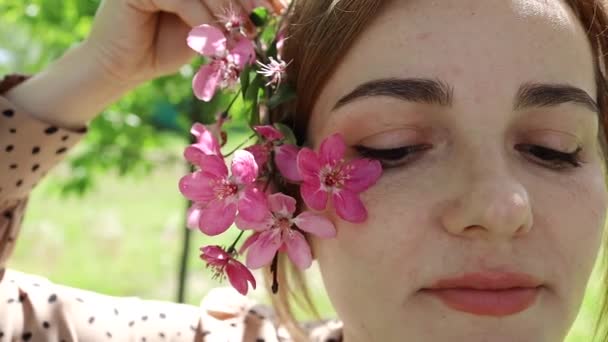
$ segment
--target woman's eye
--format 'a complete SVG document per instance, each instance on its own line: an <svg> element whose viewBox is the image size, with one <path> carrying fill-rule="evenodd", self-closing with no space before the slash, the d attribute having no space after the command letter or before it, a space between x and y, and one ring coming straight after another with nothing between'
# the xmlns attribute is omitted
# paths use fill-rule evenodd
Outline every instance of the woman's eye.
<svg viewBox="0 0 608 342"><path fill-rule="evenodd" d="M358 145L354 147L358 153L364 157L372 159L379 160L385 168L398 166L407 163L419 153L432 147L430 144L422 144L418 145L414 145L388 149L379 149Z"/></svg>
<svg viewBox="0 0 608 342"><path fill-rule="evenodd" d="M544 166L554 169L564 169L581 166L580 154L582 150L582 147L578 147L574 152L564 152L536 145L522 144L515 146L515 149L528 155L536 162Z"/></svg>

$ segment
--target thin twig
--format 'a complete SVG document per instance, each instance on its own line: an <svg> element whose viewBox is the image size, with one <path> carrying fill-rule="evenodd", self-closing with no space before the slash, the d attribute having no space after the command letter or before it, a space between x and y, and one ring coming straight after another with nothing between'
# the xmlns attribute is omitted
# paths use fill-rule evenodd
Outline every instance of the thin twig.
<svg viewBox="0 0 608 342"><path fill-rule="evenodd" d="M238 236L228 249L227 252L228 254L232 254L236 251L235 247L238 242L241 238L244 233L244 232L242 229Z"/></svg>
<svg viewBox="0 0 608 342"><path fill-rule="evenodd" d="M234 149L227 154L223 156L224 158L228 157L234 153L238 150L243 146L257 135L258 134L254 133L245 140L241 143Z"/></svg>

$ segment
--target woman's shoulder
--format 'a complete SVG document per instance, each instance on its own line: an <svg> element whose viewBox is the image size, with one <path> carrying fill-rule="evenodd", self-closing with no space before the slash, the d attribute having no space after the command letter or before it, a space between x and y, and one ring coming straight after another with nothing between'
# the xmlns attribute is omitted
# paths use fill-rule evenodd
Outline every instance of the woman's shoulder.
<svg viewBox="0 0 608 342"><path fill-rule="evenodd" d="M279 323L277 316L271 307L248 297L240 294L230 287L219 287L211 290L203 299L200 306L203 326L207 327L209 339L217 336L218 340L241 341L265 342L278 341L285 342L294 340L283 325ZM312 342L337 342L341 340L341 335L342 326L341 322L335 319L327 319L323 320L302 322L300 326L308 336L308 340Z"/></svg>
<svg viewBox="0 0 608 342"><path fill-rule="evenodd" d="M24 273L5 268L3 278L0 282L0 301L6 305L0 305L0 334L11 341L11 336L34 340L98 341L109 338L120 341L163 341L167 340L185 342L199 341L212 342L288 342L295 341L284 326L280 325L272 309L240 294L230 287L213 289L204 297L199 306L131 297L116 297L56 284L44 277ZM336 342L341 340L341 323L333 320L300 323L310 342ZM23 316L25 307L30 314Z"/></svg>

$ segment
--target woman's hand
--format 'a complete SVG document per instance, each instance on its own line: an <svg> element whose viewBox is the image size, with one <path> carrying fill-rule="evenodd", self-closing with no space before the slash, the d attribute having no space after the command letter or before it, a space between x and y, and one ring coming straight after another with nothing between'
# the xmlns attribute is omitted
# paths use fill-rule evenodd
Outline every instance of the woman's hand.
<svg viewBox="0 0 608 342"><path fill-rule="evenodd" d="M11 90L6 97L23 110L43 121L66 128L80 128L110 104L141 83L159 76L173 73L189 61L194 54L186 44L187 35L191 28L203 24L219 24L218 19L231 4L233 9L240 10L245 14L255 7L262 5L280 11L284 0L104 0L98 10L90 36L85 41L69 51L62 57L30 79Z"/></svg>
<svg viewBox="0 0 608 342"><path fill-rule="evenodd" d="M281 6L279 1L225 0L104 0L98 9L91 33L86 44L97 64L112 77L122 83L139 83L160 76L176 72L179 67L189 62L195 53L186 45L186 37L191 28L203 24L219 25L218 18L230 7L246 16L253 7L262 5L279 11Z"/></svg>

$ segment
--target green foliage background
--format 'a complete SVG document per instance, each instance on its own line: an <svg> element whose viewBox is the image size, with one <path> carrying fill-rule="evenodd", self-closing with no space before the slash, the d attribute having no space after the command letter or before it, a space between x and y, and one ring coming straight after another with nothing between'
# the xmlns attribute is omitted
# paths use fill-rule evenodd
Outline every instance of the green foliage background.
<svg viewBox="0 0 608 342"><path fill-rule="evenodd" d="M181 156L183 149L190 141L189 129L193 121L209 123L232 101L234 94L220 93L212 102L203 104L192 96L191 77L203 61L195 59L191 65L185 65L176 75L160 78L142 85L108 108L91 122L87 136L69 155L66 161L54 169L33 191L21 236L10 266L23 271L43 275L58 283L119 296L140 296L144 298L176 300L185 229L183 220L187 203L177 189L177 181L190 169ZM90 29L99 0L1 0L0 7L0 74L15 72L31 74L44 69L71 47L85 39ZM194 232L189 249L187 291L184 301L196 305L210 288L223 285L213 280L198 257L198 246L211 243L227 245L235 235L212 239ZM225 150L230 151L247 136L246 125L236 120L225 125L230 137ZM241 118L252 104L239 98L231 108L232 117ZM326 299L320 299L320 310L331 315L333 311ZM268 302L262 289L252 294L261 301ZM311 278L318 278L318 272L312 271ZM260 83L251 73L250 80Z"/></svg>

